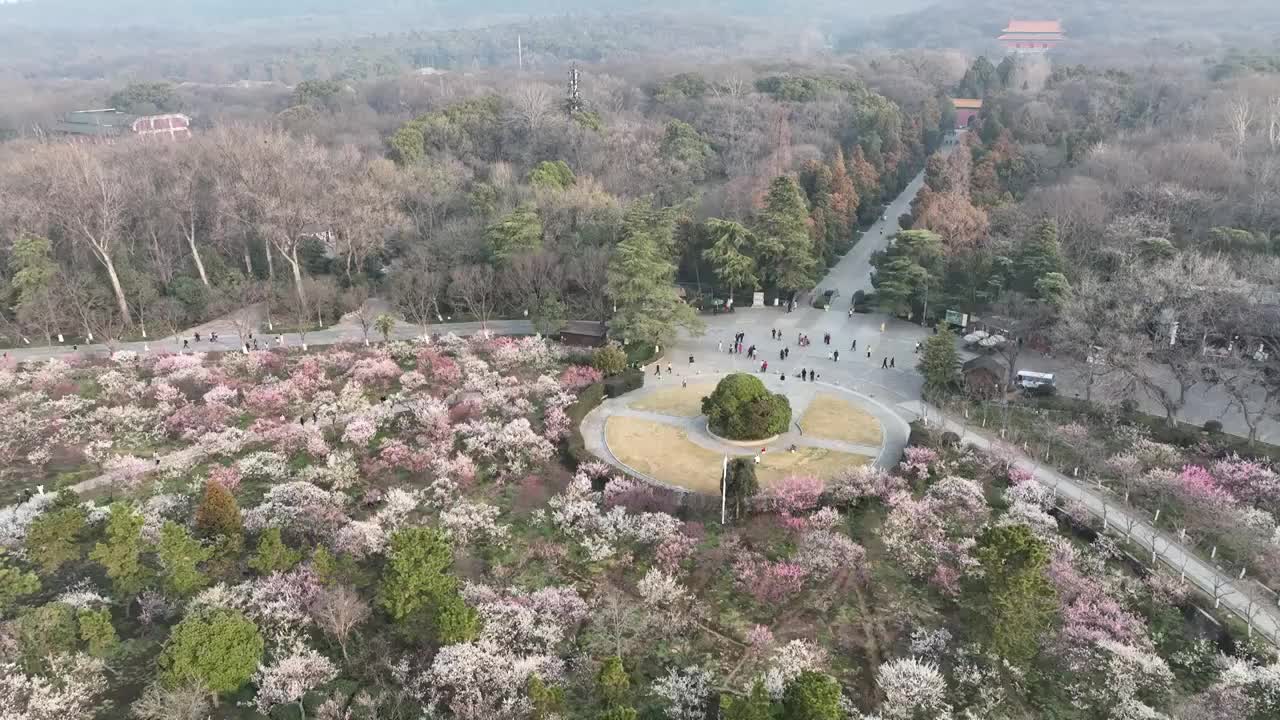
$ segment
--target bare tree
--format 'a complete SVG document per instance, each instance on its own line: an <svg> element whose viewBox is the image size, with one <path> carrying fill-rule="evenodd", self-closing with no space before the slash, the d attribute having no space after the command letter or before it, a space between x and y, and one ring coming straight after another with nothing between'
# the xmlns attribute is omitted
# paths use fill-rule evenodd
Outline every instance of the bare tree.
<svg viewBox="0 0 1280 720"><path fill-rule="evenodd" d="M1188 253L1165 261L1133 260L1108 282L1089 286L1100 296L1092 301L1100 315L1096 329L1108 361L1131 382L1164 409L1167 421L1173 425L1178 412L1185 406L1189 389L1204 381L1205 339L1218 330L1221 312L1233 305L1243 287L1240 279L1224 260ZM1083 311L1078 307L1069 316Z"/></svg>
<svg viewBox="0 0 1280 720"><path fill-rule="evenodd" d="M215 314L225 317L236 330L241 346L245 345L251 335L260 328L262 307L268 300L270 289L265 283L251 279L232 283L215 288L212 303Z"/></svg>
<svg viewBox="0 0 1280 720"><path fill-rule="evenodd" d="M360 326L364 345L369 346L369 334L379 313L370 300L368 290L362 286L355 286L344 291L342 303L344 307L353 307L352 314Z"/></svg>
<svg viewBox="0 0 1280 720"><path fill-rule="evenodd" d="M557 96L555 89L544 83L522 83L512 94L512 114L515 120L531 131L538 129L557 113L552 99Z"/></svg>
<svg viewBox="0 0 1280 720"><path fill-rule="evenodd" d="M396 169L390 161L381 158L366 163L356 149L347 146L335 158L335 174L341 179L334 191L329 214L335 249L345 260L345 272L348 284L354 283L353 272L358 271L369 257L384 246L388 233L401 222L402 217L395 205L396 197L394 191Z"/></svg>
<svg viewBox="0 0 1280 720"><path fill-rule="evenodd" d="M494 313L499 295L493 268L487 265L470 265L456 269L451 273L449 291L452 298L464 306L469 314L482 323L482 329L487 330L487 323Z"/></svg>
<svg viewBox="0 0 1280 720"><path fill-rule="evenodd" d="M355 589L345 585L338 585L333 587L322 589L311 607L311 616L320 628L335 638L339 645L344 658L349 660L348 645L352 631L368 619L370 615L370 606Z"/></svg>
<svg viewBox="0 0 1280 720"><path fill-rule="evenodd" d="M68 303L85 334L86 339L91 342L98 341L106 345L109 351L113 352L128 326L128 317L119 315L112 307L111 299L100 286L94 284L86 278L78 276L67 276L62 285L65 290Z"/></svg>
<svg viewBox="0 0 1280 720"><path fill-rule="evenodd" d="M580 315L582 319L605 320L612 315L606 290L607 282L607 272L611 254L609 250L604 248L590 248L582 251L566 263L565 275L566 285L570 290L570 308L573 313Z"/></svg>
<svg viewBox="0 0 1280 720"><path fill-rule="evenodd" d="M139 720L206 720L211 714L213 693L193 681L172 688L160 683L153 684L146 689L141 697L130 706L131 715Z"/></svg>
<svg viewBox="0 0 1280 720"><path fill-rule="evenodd" d="M546 251L534 254L514 256L508 263L501 276L502 285L509 300L517 308L531 311L546 299L562 297L565 286L565 274L563 260L554 253Z"/></svg>
<svg viewBox="0 0 1280 720"><path fill-rule="evenodd" d="M117 168L100 157L110 152L103 147L80 144L66 144L49 147L41 156L48 165L51 176L47 196L39 200L46 204L51 223L62 228L66 235L87 248L106 270L120 315L127 325L131 318L128 304L115 263L114 255L128 207L128 192Z"/></svg>
<svg viewBox="0 0 1280 720"><path fill-rule="evenodd" d="M1267 137L1269 145L1272 152L1280 152L1280 97L1274 97L1270 99L1267 108Z"/></svg>
<svg viewBox="0 0 1280 720"><path fill-rule="evenodd" d="M203 140L189 146L176 146L168 153L160 156L162 174L158 181L162 189L163 207L174 226L182 235L201 281L207 287L210 283L200 251L198 242L201 202L215 186L205 175L206 168L202 161L206 155L205 149L207 145Z"/></svg>
<svg viewBox="0 0 1280 720"><path fill-rule="evenodd" d="M395 305L410 321L422 327L425 333L425 327L440 317L439 301L447 280L445 275L430 268L426 254L419 252L412 252L392 272L390 283L391 298Z"/></svg>
<svg viewBox="0 0 1280 720"><path fill-rule="evenodd" d="M297 142L281 132L252 134L245 130L246 136L240 144L234 146L237 184L243 204L242 217L253 223L272 249L282 257L289 266L295 291L302 306L307 307L308 301L299 252L304 242L312 238L324 241L331 238L332 230L318 223L331 196L330 186L333 181L329 153L309 137ZM268 263L270 272L272 254L268 252Z"/></svg>
<svg viewBox="0 0 1280 720"><path fill-rule="evenodd" d="M1242 95L1229 102L1226 108L1226 129L1232 145L1235 157L1239 159L1242 155L1255 119L1254 109L1249 98Z"/></svg>

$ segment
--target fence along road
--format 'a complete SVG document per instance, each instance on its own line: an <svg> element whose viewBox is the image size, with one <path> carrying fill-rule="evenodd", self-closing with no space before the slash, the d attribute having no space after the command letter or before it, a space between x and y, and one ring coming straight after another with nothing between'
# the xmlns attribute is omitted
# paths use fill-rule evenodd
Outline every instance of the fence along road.
<svg viewBox="0 0 1280 720"><path fill-rule="evenodd" d="M1237 574L1225 572L1209 560L1203 559L1176 538L1156 528L1133 508L1108 498L1085 482L1045 467L1020 452L1013 464L1031 473L1035 480L1051 490L1059 507L1075 502L1103 521L1105 529L1118 533L1152 555L1152 566L1158 560L1208 595L1216 609L1225 608L1246 622L1250 633L1257 631L1272 644L1280 649L1280 602L1276 593L1245 578L1243 569ZM941 413L937 408L921 403L910 403L903 406L927 423L955 433L965 442L981 448L992 448L993 441Z"/></svg>

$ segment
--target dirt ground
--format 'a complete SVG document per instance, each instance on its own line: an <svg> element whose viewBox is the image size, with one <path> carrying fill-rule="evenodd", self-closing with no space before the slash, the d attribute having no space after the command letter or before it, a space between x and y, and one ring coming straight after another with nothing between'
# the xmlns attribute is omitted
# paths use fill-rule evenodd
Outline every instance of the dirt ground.
<svg viewBox="0 0 1280 720"><path fill-rule="evenodd" d="M626 465L663 482L703 493L713 494L719 491L722 455L693 443L681 429L652 421L622 416L612 416L606 422L606 437L611 453ZM779 448L772 448L763 457L757 473L760 484L766 487L789 475L800 474L812 475L824 479L835 476L842 469L871 462L871 458L819 448L799 448L794 454Z"/></svg>
<svg viewBox="0 0 1280 720"><path fill-rule="evenodd" d="M799 422L806 435L860 445L876 446L881 444L883 435L880 423L875 417L860 408L854 403L839 396L826 393L820 393L814 397Z"/></svg>
<svg viewBox="0 0 1280 720"><path fill-rule="evenodd" d="M629 403L629 408L679 417L696 417L701 415L701 399L711 393L715 388L715 383L691 383L686 387L681 387L676 380L673 385L650 393Z"/></svg>

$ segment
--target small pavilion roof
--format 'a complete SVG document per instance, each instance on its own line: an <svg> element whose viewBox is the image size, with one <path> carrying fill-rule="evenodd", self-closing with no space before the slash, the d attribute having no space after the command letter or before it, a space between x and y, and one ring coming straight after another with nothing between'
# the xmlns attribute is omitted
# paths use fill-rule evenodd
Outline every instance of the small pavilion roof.
<svg viewBox="0 0 1280 720"><path fill-rule="evenodd" d="M1055 34L1059 35L1063 33L1062 25L1060 20L1045 21L1041 20L1011 20L1008 25L1003 31L1004 33L1033 34Z"/></svg>
<svg viewBox="0 0 1280 720"><path fill-rule="evenodd" d="M983 103L982 99L972 98L953 98L952 100L954 108L958 109L981 110Z"/></svg>

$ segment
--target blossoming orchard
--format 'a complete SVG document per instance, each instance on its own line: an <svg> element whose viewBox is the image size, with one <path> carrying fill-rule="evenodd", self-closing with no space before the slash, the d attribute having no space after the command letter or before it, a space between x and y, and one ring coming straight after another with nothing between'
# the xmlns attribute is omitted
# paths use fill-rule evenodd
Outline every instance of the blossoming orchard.
<svg viewBox="0 0 1280 720"><path fill-rule="evenodd" d="M583 453L579 422L600 400L606 371L592 366L592 354L531 338L447 337L430 342L216 354L146 355L119 353L107 360L49 361L0 370L0 698L3 720L270 718L514 720L664 718L671 720L973 720L1034 718L1259 720L1280 718L1280 669L1271 644L1166 567L1161 567L1011 461L1006 450L984 451L918 425L902 458L890 468L856 464L825 480L800 474L759 489L746 462L721 496L673 493ZM1176 450L1135 434L1108 462L1132 503L1164 514L1244 572L1280 580L1280 478L1266 462ZM1082 427L1072 442L1094 442ZM722 500L741 507L722 517Z"/></svg>

